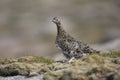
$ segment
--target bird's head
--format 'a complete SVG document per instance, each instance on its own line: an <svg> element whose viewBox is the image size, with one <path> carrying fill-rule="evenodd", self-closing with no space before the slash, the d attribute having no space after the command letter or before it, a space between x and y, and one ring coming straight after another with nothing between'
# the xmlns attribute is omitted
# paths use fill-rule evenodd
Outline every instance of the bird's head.
<svg viewBox="0 0 120 80"><path fill-rule="evenodd" d="M57 24L61 24L59 19L56 17L54 17L52 21L53 23Z"/></svg>

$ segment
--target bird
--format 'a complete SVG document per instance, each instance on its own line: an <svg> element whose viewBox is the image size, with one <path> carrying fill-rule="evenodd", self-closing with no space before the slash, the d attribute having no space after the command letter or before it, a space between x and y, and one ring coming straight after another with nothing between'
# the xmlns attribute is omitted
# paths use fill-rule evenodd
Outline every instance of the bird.
<svg viewBox="0 0 120 80"><path fill-rule="evenodd" d="M88 54L97 53L97 54L101 52L96 50L95 50L92 48L87 44L81 41L76 40L76 39L67 33L64 29L60 19L58 17L54 17L52 20L52 22L56 24L57 28L57 32L56 41L55 40L56 47L58 47L62 52L64 56L68 59L68 63L71 63L73 59L77 59L81 58L84 54Z"/></svg>

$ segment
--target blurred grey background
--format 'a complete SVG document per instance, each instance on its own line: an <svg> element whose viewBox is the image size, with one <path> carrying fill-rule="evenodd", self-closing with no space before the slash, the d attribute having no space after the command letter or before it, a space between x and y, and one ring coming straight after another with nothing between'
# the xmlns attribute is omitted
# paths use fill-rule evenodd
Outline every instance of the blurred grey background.
<svg viewBox="0 0 120 80"><path fill-rule="evenodd" d="M101 45L113 46L112 41L114 41L114 44L119 44L115 41L120 41L120 0L0 0L0 57L15 57L31 55L38 55L52 57L58 53L59 53L59 50L55 47L56 27L51 21L53 17L58 16L61 20L63 24L64 28L70 35L74 36L77 40L81 40L92 45L98 49L101 48Z"/></svg>

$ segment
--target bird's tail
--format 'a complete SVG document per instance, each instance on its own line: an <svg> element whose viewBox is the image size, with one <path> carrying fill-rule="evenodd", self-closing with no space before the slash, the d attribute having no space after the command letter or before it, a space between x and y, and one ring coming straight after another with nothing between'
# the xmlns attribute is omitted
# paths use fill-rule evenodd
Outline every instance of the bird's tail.
<svg viewBox="0 0 120 80"><path fill-rule="evenodd" d="M93 53L99 54L101 52L97 50L95 50L92 48L88 46L84 48L83 51L84 52L90 54L95 54Z"/></svg>

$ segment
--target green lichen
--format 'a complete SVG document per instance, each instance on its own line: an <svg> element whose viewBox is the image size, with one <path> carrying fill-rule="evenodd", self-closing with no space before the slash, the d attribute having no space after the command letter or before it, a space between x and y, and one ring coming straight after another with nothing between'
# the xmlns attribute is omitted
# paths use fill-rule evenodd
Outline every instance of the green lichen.
<svg viewBox="0 0 120 80"><path fill-rule="evenodd" d="M17 62L5 65L2 65L1 69L0 67L0 75L7 76L11 76L21 74L26 74L27 73L28 74L26 70L25 71L26 67L26 64L22 63L15 63Z"/></svg>

